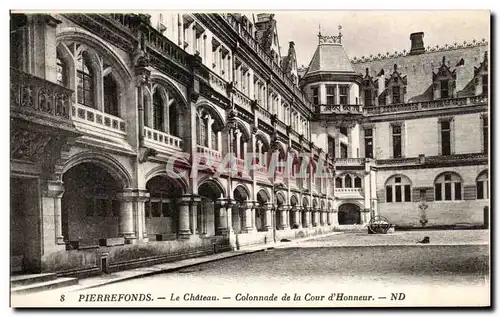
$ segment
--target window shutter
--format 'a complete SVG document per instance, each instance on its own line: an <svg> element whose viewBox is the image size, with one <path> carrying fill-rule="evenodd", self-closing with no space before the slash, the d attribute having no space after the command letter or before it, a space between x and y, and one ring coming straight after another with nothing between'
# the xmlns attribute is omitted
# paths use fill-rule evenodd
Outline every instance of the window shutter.
<svg viewBox="0 0 500 317"><path fill-rule="evenodd" d="M431 202L435 200L434 193L434 188L428 188L426 191L426 201Z"/></svg>
<svg viewBox="0 0 500 317"><path fill-rule="evenodd" d="M465 185L464 188L464 199L467 200L475 200L476 198L476 185Z"/></svg>
<svg viewBox="0 0 500 317"><path fill-rule="evenodd" d="M420 188L412 188L412 201L415 202L419 202L420 200Z"/></svg>

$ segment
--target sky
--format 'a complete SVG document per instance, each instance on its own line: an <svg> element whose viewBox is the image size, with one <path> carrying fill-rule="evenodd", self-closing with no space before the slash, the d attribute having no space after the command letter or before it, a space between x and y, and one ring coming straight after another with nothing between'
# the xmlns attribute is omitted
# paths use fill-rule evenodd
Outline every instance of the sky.
<svg viewBox="0 0 500 317"><path fill-rule="evenodd" d="M431 46L458 43L475 39L479 41L483 38L489 40L490 28L490 11L304 11L300 12L286 11L274 11L277 22L279 40L281 48L281 55L286 55L289 41L294 41L299 66L309 64L318 43L318 29L320 25L322 35L338 35L338 25L342 25L342 42L345 50L350 58L373 55L380 53L410 50L410 34L416 32L424 32L424 47ZM257 20L256 12L250 12L255 14Z"/></svg>

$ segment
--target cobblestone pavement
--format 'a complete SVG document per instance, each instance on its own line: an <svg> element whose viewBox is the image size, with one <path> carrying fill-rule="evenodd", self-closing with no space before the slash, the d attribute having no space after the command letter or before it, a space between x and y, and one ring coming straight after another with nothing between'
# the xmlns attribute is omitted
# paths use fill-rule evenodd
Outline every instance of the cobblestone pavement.
<svg viewBox="0 0 500 317"><path fill-rule="evenodd" d="M309 247L319 245L324 247L337 246L367 246L390 245L420 245L415 242L420 241L428 235L430 241L429 245L485 245L489 244L489 230L419 230L417 231L399 231L389 234L346 233L328 237L304 241L298 244L301 247Z"/></svg>
<svg viewBox="0 0 500 317"><path fill-rule="evenodd" d="M461 297L479 296L483 298L488 295L489 275L489 256L488 231L478 231L462 230L458 231L429 231L397 232L389 235L373 235L354 233L344 233L307 241L284 243L272 249L179 269L178 271L139 278L107 285L82 291L86 293L140 292L151 293L168 298L173 293L182 295L187 293L208 294L226 294L229 298L239 292L248 292L252 294L266 292L286 293L303 292L326 292L336 290L347 291L351 289L369 291L379 290L411 292L431 297L421 299L423 305L428 304L429 299L438 300L441 295L443 303ZM425 236L430 236L431 244L416 244L415 241L420 240ZM165 305L170 306L169 302L165 300ZM419 247L408 247L413 244Z"/></svg>

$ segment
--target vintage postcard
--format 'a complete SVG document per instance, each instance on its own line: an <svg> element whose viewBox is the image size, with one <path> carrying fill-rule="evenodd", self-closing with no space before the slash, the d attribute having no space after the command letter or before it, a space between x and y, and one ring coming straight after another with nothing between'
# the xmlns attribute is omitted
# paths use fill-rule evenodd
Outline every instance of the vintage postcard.
<svg viewBox="0 0 500 317"><path fill-rule="evenodd" d="M136 12L46 12L10 11L10 290L12 307L455 307L490 307L490 99L490 11L305 11L181 12L152 10Z"/></svg>

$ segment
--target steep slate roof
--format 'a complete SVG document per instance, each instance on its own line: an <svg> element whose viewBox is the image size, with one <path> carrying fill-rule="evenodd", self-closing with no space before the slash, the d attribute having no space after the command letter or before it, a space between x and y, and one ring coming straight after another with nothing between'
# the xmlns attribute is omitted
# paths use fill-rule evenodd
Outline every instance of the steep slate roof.
<svg viewBox="0 0 500 317"><path fill-rule="evenodd" d="M463 47L451 47L447 49L428 51L422 54L414 55L408 55L401 54L397 56L381 57L376 56L362 61L354 59L352 66L359 72L364 72L367 67L371 75L375 76L384 70L386 79L396 63L402 75L407 77L407 95L408 101L417 101L432 100L432 94L433 74L441 67L443 56L451 70L457 72L456 87L458 96L466 94L471 89L470 82L474 77L474 68L479 66L484 58L484 54L488 49L488 42L478 43L474 45L466 45Z"/></svg>
<svg viewBox="0 0 500 317"><path fill-rule="evenodd" d="M309 65L308 70L305 76L317 72L332 72L355 73L356 71L353 67L344 49L341 44L320 43L317 48Z"/></svg>

